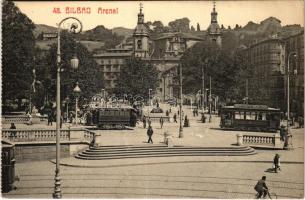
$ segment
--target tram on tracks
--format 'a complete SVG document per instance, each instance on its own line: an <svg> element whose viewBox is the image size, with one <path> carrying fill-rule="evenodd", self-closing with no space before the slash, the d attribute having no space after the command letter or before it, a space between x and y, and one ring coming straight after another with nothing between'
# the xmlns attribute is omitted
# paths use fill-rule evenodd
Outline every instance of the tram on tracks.
<svg viewBox="0 0 305 200"><path fill-rule="evenodd" d="M135 127L137 121L140 114L141 114L140 110L133 108L100 108L92 111L93 117L93 123L100 129L125 129L127 125L128 126L131 127Z"/></svg>
<svg viewBox="0 0 305 200"><path fill-rule="evenodd" d="M272 108L265 105L256 105L240 104L236 104L233 106L225 106L220 109L220 115L221 117L220 126L222 129L243 130L255 131L264 132L276 132L280 127L280 119L281 113L280 109Z"/></svg>

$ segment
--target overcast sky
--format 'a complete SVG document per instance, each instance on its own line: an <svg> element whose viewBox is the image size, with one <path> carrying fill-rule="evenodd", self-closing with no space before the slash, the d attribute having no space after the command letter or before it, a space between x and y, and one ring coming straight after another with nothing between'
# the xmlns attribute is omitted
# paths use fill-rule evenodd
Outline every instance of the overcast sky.
<svg viewBox="0 0 305 200"><path fill-rule="evenodd" d="M119 27L134 28L137 22L137 15L139 11L139 1L89 1L52 2L14 2L35 24L44 24L54 26L63 18L69 16L73 16L79 18L82 22L85 30L91 29L99 25L103 25L107 28ZM244 26L250 21L258 23L268 17L273 16L281 20L282 25L293 24L300 24L304 27L304 1L300 0L281 0L277 1L216 1L216 9L218 13L218 24L223 24L226 28L229 24L232 28L237 24ZM165 26L169 22L179 18L187 17L191 20L190 24L196 28L196 24L199 23L202 29L206 29L210 23L210 16L213 6L213 1L164 1L160 2L156 1L143 1L143 9L145 16L145 21L150 21L161 20ZM91 14L65 14L65 7L91 7ZM107 8L118 8L118 14L106 15L97 13L98 7ZM53 14L53 9L57 7L63 12L60 14Z"/></svg>

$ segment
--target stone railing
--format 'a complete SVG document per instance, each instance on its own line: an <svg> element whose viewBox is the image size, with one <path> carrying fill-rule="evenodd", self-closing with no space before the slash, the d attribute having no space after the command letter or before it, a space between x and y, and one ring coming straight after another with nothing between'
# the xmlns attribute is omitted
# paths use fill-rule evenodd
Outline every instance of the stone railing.
<svg viewBox="0 0 305 200"><path fill-rule="evenodd" d="M90 142L94 139L95 139L95 132L91 131L87 129L84 129L84 140Z"/></svg>
<svg viewBox="0 0 305 200"><path fill-rule="evenodd" d="M283 148L283 147L280 140L280 135L277 133L271 135L261 134L241 134L237 134L237 145L241 146L242 145L246 144L250 146L270 146L276 148Z"/></svg>
<svg viewBox="0 0 305 200"><path fill-rule="evenodd" d="M17 115L19 116L13 115L3 115L1 118L2 123L28 123L30 121L30 117L25 115Z"/></svg>
<svg viewBox="0 0 305 200"><path fill-rule="evenodd" d="M2 129L2 139L5 139L14 142L28 142L51 141L55 141L56 139L56 130L52 129ZM60 132L60 140L63 141L72 141L70 140L77 141L87 142L89 143L93 140L95 136L95 132L85 129L75 129L77 130L69 129L62 129ZM75 135L73 138L71 134Z"/></svg>
<svg viewBox="0 0 305 200"><path fill-rule="evenodd" d="M15 142L19 142L36 141L55 141L56 139L56 130L36 129L35 130L29 129L2 129L2 138ZM60 139L63 140L70 140L70 131L68 130L61 130L60 135Z"/></svg>

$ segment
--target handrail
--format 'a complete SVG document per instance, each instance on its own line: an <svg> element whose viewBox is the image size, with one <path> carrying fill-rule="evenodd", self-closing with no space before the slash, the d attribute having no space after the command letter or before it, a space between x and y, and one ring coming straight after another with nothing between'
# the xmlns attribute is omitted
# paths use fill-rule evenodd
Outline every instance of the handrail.
<svg viewBox="0 0 305 200"><path fill-rule="evenodd" d="M56 130L54 129L2 129L2 135L1 133L2 138L13 142L18 142L37 141L55 141L56 139ZM90 142L94 139L95 135L95 132L82 128L78 128L80 129L61 129L60 132L60 139L64 141L70 141L71 139L71 132L78 131L84 132L81 138L78 138L83 141Z"/></svg>

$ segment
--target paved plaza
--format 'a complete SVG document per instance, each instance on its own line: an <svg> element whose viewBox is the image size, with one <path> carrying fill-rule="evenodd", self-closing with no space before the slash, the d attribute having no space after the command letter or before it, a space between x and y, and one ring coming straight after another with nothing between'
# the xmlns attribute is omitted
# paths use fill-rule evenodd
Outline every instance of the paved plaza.
<svg viewBox="0 0 305 200"><path fill-rule="evenodd" d="M61 159L61 165L62 190L63 198L223 198L254 198L255 192L253 188L262 175L267 175L267 183L271 192L276 194L278 198L304 198L304 129L292 128L294 150L289 151L283 150L256 150L257 154L246 156L197 156L146 158L135 158L100 160L80 160L73 157ZM184 138L178 138L179 123L166 123L161 130L159 123L153 122L154 135L153 136L154 144L148 144L146 132L141 122L132 130L98 130L97 142L100 146L111 145L156 145L163 143L164 131L172 133L174 137L173 141L174 145L218 147L230 146L236 144L236 135L240 131L225 131L219 129L219 119L216 115L212 115L212 123L199 123L200 117L193 117L190 108L186 107L185 112L190 120L191 127L184 128ZM17 189L3 195L8 198L51 198L54 186L55 165L53 161L43 161L20 163L16 163L16 173L21 180L16 183ZM280 173L266 172L272 165L272 161L275 153L280 153L282 165ZM46 124L35 124L30 127L46 127ZM27 125L20 125L20 128L27 128ZM176 112L175 107L171 111Z"/></svg>

